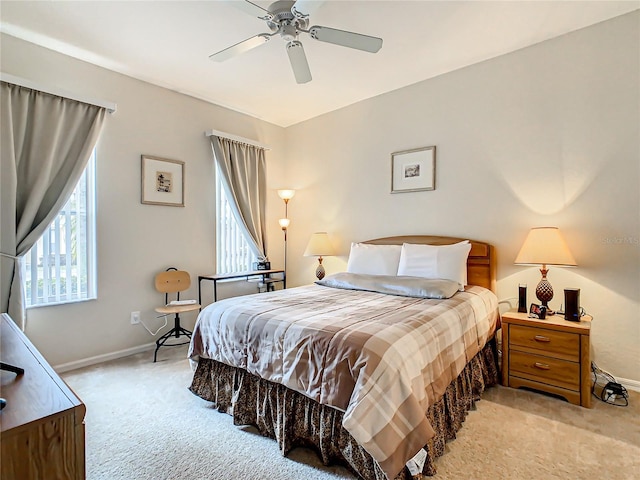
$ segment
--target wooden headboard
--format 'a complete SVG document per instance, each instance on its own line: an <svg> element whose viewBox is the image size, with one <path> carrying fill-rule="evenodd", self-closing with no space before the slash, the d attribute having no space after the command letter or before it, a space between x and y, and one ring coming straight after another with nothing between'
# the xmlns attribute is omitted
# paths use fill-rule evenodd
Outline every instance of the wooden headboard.
<svg viewBox="0 0 640 480"><path fill-rule="evenodd" d="M469 239L472 246L467 262L467 275L469 285L475 285L484 287L491 290L495 293L496 289L496 260L493 246L487 243ZM438 236L416 235L398 236L388 237L364 241L363 243L382 245L402 245L403 243L437 245L445 245L457 243L468 239Z"/></svg>

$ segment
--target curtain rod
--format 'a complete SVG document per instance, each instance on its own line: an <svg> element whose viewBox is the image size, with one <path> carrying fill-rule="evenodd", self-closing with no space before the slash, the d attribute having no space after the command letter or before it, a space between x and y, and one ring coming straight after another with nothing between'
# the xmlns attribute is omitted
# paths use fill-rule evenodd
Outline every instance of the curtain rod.
<svg viewBox="0 0 640 480"><path fill-rule="evenodd" d="M101 100L98 100L83 96L80 96L61 89L44 86L33 81L2 72L0 72L0 80L9 83L39 91L57 96L66 98L84 103L93 105L104 108L110 113L115 113L117 108L117 104Z"/></svg>
<svg viewBox="0 0 640 480"><path fill-rule="evenodd" d="M265 150L271 150L271 148L267 145L242 137L224 132L215 130L209 130L204 133L208 137L213 136L217 136L225 138L243 143L261 148Z"/></svg>

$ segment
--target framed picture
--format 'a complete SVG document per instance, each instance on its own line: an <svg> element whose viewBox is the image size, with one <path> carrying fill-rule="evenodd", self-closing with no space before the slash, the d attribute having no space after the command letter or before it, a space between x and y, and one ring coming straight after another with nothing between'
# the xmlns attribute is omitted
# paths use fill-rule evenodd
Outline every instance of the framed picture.
<svg viewBox="0 0 640 480"><path fill-rule="evenodd" d="M145 155L141 155L141 203L146 204L184 207L184 162Z"/></svg>
<svg viewBox="0 0 640 480"><path fill-rule="evenodd" d="M391 193L413 192L418 191L435 190L435 146L431 146L421 148L391 153L392 167L392 180Z"/></svg>

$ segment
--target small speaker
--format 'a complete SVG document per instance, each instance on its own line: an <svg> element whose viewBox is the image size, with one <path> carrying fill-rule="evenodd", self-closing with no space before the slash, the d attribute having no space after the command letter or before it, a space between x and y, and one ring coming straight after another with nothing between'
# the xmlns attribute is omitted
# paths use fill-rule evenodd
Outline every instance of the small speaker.
<svg viewBox="0 0 640 480"><path fill-rule="evenodd" d="M525 284L519 284L518 310L518 312L522 312L526 313L527 311L527 285Z"/></svg>
<svg viewBox="0 0 640 480"><path fill-rule="evenodd" d="M579 299L580 295L580 289L573 288L573 289L564 289L565 313L565 319L571 321L580 321L580 303Z"/></svg>

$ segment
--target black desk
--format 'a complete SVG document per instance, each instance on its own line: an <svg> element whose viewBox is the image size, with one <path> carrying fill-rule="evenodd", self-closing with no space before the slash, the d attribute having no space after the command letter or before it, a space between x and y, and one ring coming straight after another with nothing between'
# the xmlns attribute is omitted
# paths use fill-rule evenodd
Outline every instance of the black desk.
<svg viewBox="0 0 640 480"><path fill-rule="evenodd" d="M201 282L204 280L213 281L214 301L215 303L217 300L217 282L235 279L239 279L243 278L248 281L249 279L254 278L258 279L267 285L267 290L273 290L275 283L282 282L283 284L283 288L286 288L286 275L284 270L280 269L273 269L269 270L258 270L246 272L241 272L222 274L198 275L198 303L202 306L201 287ZM272 277L273 274L280 274L282 277Z"/></svg>

